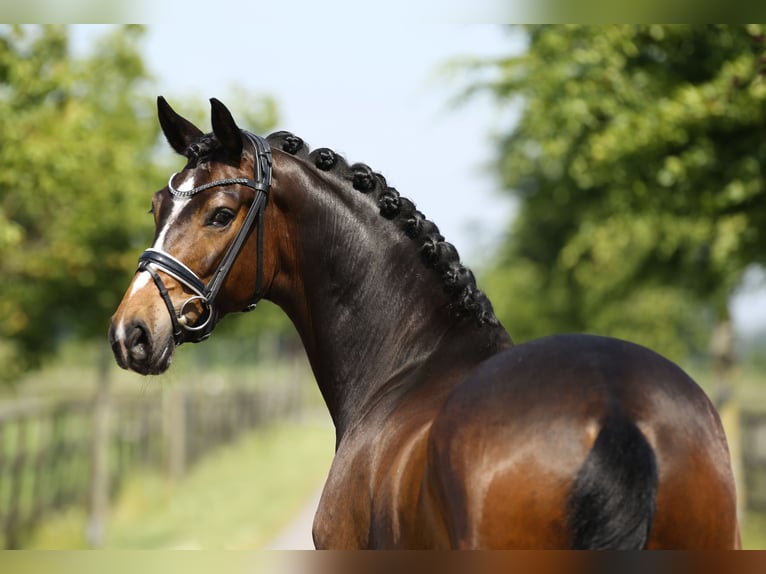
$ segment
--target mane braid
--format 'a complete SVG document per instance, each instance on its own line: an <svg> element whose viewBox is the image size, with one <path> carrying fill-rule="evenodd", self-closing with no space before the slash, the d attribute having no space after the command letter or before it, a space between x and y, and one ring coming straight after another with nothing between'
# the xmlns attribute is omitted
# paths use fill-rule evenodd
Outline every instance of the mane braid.
<svg viewBox="0 0 766 574"><path fill-rule="evenodd" d="M190 162L201 162L211 157L221 146L216 137L212 134L205 134L198 139L187 148L185 152L185 155Z"/></svg>
<svg viewBox="0 0 766 574"><path fill-rule="evenodd" d="M285 130L268 135L269 144L301 159L318 169L332 174L351 185L354 189L370 197L377 206L381 215L395 224L418 247L423 263L440 277L445 291L451 299L450 311L458 318L473 318L479 326L499 324L490 302L484 293L478 289L473 273L461 263L457 250L452 244L445 241L436 224L426 218L409 199L400 196L396 189L388 185L384 177L363 163L356 163L350 166L342 156L327 148L321 148L311 151L302 139Z"/></svg>

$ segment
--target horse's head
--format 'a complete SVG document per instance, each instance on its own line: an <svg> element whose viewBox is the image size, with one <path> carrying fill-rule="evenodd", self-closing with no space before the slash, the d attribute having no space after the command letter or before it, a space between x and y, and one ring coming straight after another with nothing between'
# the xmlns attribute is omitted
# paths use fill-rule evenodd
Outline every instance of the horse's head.
<svg viewBox="0 0 766 574"><path fill-rule="evenodd" d="M263 215L271 178L271 153L264 140L238 128L229 111L216 99L211 100L213 133L206 135L190 122L173 111L163 98L158 98L158 113L162 130L173 149L189 159L184 169L171 177L167 186L154 194L151 207L156 227L153 246L141 255L137 272L111 322L109 337L118 365L145 374L158 374L168 369L175 346L186 341L196 342L205 339L223 314L252 306L262 295L273 265L263 246Z"/></svg>

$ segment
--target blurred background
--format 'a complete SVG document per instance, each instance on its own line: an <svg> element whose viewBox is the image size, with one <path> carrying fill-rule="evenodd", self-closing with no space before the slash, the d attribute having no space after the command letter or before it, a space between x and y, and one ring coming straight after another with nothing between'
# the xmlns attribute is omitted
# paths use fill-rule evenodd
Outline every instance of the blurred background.
<svg viewBox="0 0 766 574"><path fill-rule="evenodd" d="M263 303L254 314L227 318L205 344L181 347L169 374L149 379L117 369L105 338L108 322L132 276L139 253L152 242L151 196L181 164L161 138L155 115L155 97L163 93L177 110L207 129L209 96L223 99L241 125L264 135L277 128L293 131L314 147L326 146L372 166L437 223L475 273L516 343L556 332L591 332L629 339L652 348L683 365L709 393L724 419L737 473L745 547L766 549L766 274L766 26L439 25L387 28L302 25L253 29L259 14L247 8L227 27L172 23L172 13L147 26L0 26L0 528L0 545L9 548L268 548L321 487L333 455L334 433L294 330L278 309Z"/></svg>

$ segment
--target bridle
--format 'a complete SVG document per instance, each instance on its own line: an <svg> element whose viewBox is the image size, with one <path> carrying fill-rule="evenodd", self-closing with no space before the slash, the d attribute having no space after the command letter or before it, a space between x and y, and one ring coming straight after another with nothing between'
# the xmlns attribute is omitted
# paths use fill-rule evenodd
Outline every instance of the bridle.
<svg viewBox="0 0 766 574"><path fill-rule="evenodd" d="M263 249L263 215L266 205L272 177L272 158L270 146L265 139L243 130L243 135L254 145L254 178L231 178L218 180L200 185L189 190L179 190L173 186L173 180L177 173L172 174L167 185L173 197L188 198L210 188L232 185L243 185L255 189L255 197L239 230L207 285L185 264L173 256L159 249L149 248L140 255L137 272L146 271L154 281L171 317L175 345L185 342L199 342L208 338L217 323L218 315L215 306L215 300L243 245L254 225L257 230L257 256L256 287L253 302L245 310L252 310L262 297ZM194 293L176 310L157 270L162 271L180 282ZM191 303L199 301L204 309L199 322L193 326L187 323L185 311Z"/></svg>

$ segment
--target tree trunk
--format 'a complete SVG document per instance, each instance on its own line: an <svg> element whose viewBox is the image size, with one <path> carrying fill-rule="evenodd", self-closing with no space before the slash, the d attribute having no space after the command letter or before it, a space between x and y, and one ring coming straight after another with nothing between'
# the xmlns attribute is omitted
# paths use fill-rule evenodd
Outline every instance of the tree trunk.
<svg viewBox="0 0 766 574"><path fill-rule="evenodd" d="M734 327L728 310L721 317L713 330L710 347L712 362L713 379L712 400L719 413L727 437L733 470L737 486L737 497L738 513L741 518L745 507L745 485L742 460L740 409L737 398L734 379L736 364Z"/></svg>
<svg viewBox="0 0 766 574"><path fill-rule="evenodd" d="M734 345L734 335L733 324L727 313L718 322L715 326L711 338L710 349L712 358L713 378L713 400L716 407L720 409L728 404L733 398L733 374L735 362Z"/></svg>

